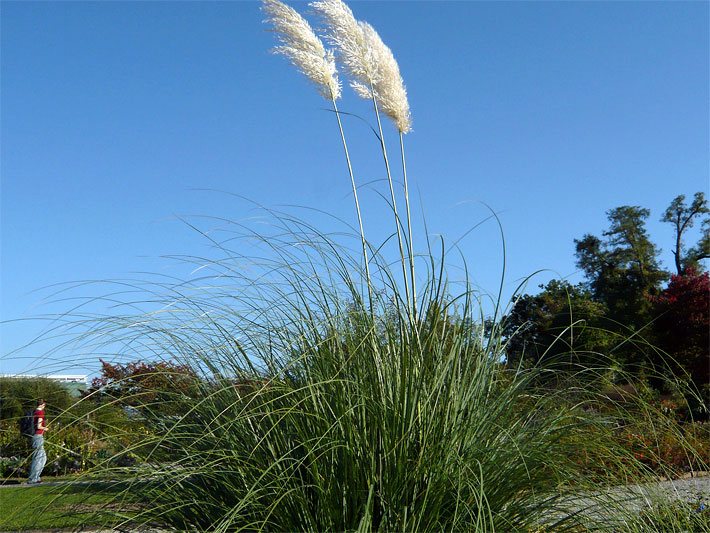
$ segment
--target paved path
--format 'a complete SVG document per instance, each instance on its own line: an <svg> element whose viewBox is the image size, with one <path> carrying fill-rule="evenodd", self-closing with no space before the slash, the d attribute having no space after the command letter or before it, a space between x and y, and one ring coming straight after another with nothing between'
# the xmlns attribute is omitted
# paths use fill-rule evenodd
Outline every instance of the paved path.
<svg viewBox="0 0 710 533"><path fill-rule="evenodd" d="M683 501L699 507L703 504L710 509L710 473L702 472L696 477L615 487L610 488L604 491L582 494L571 498L561 503L558 513L550 517L559 519L571 513L578 513L583 517L587 517L595 521L601 520L612 524L621 516L629 512L638 512L651 507L657 503L672 501Z"/></svg>
<svg viewBox="0 0 710 533"><path fill-rule="evenodd" d="M701 477L664 481L656 483L637 485L630 487L632 492L638 495L637 505L640 502L639 510L649 504L654 498L680 500L695 503L703 503L710 508L710 475L705 475Z"/></svg>
<svg viewBox="0 0 710 533"><path fill-rule="evenodd" d="M95 484L108 484L121 483L121 480L106 480L100 479L90 480L88 479L84 480L76 479L74 480L63 480L43 481L38 484L30 484L25 481L20 482L16 481L4 482L0 485L0 489L7 488L17 488L22 487L30 489L35 487L52 486L83 486ZM123 480L123 482L130 481L128 480Z"/></svg>
<svg viewBox="0 0 710 533"><path fill-rule="evenodd" d="M30 489L31 488L47 486L57 486L80 485L87 485L96 482L88 481L76 481L64 480L62 481L44 481L38 484L30 484L26 482L16 483L18 482L0 484L0 489L7 488L18 488L22 487Z"/></svg>

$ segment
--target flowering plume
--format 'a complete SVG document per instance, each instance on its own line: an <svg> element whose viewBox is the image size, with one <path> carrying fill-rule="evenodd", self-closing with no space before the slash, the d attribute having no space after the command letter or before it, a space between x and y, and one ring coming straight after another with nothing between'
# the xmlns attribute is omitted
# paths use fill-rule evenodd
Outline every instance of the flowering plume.
<svg viewBox="0 0 710 533"><path fill-rule="evenodd" d="M341 0L320 0L310 4L326 23L329 29L326 38L337 48L343 64L352 78L351 85L357 94L364 98L375 97L383 112L393 120L400 131L407 134L411 129L411 117L406 92L398 65L391 51L383 42L372 26L364 22L357 21L349 7Z"/></svg>
<svg viewBox="0 0 710 533"><path fill-rule="evenodd" d="M322 42L316 35L306 20L292 8L277 0L263 0L262 8L268 15L267 22L271 23L278 38L282 44L274 48L272 52L286 56L299 71L315 84L322 96L328 100L337 100L341 94L341 89L334 58L332 51L326 50Z"/></svg>
<svg viewBox="0 0 710 533"><path fill-rule="evenodd" d="M373 89L383 111L388 116L394 121L398 129L403 133L411 132L411 116L405 87L396 61L389 47L384 44L379 35L369 23L359 22L366 43L374 58L374 62L378 68L378 75L373 84Z"/></svg>
<svg viewBox="0 0 710 533"><path fill-rule="evenodd" d="M370 86L376 74L376 68L372 55L368 51L361 28L349 7L343 2L339 0L319 0L310 4L328 26L326 37L329 42L338 49L339 55L343 64L352 77L366 86Z"/></svg>

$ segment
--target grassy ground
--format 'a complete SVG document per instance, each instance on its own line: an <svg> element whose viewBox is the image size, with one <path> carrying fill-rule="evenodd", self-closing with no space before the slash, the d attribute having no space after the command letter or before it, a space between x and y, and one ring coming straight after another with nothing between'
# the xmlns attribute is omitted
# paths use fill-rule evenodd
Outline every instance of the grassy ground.
<svg viewBox="0 0 710 533"><path fill-rule="evenodd" d="M116 510L115 489L99 483L69 484L31 486L23 485L0 487L0 531L23 531L37 529L74 528L92 526L106 526L118 523L120 518L106 514L107 510ZM131 507L127 506L130 513Z"/></svg>

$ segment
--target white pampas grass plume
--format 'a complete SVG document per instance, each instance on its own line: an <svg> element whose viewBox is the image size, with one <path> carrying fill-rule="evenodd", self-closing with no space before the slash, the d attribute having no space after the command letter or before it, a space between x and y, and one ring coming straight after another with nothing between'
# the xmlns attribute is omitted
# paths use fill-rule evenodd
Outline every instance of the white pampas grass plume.
<svg viewBox="0 0 710 533"><path fill-rule="evenodd" d="M332 51L326 50L322 42L305 19L291 7L277 0L263 0L262 9L269 17L265 20L272 24L275 33L282 44L274 48L273 52L287 57L295 67L314 83L323 97L328 100L337 100L341 94L341 88Z"/></svg>
<svg viewBox="0 0 710 533"><path fill-rule="evenodd" d="M391 118L402 133L408 133L411 129L411 115L405 86L398 65L390 48L385 45L378 34L370 24L360 21L360 26L369 51L374 57L373 61L377 66L378 75L373 82L373 89L384 113Z"/></svg>
<svg viewBox="0 0 710 533"><path fill-rule="evenodd" d="M323 20L328 27L326 38L338 51L340 59L348 72L358 82L369 87L376 75L376 68L373 55L369 53L361 28L349 7L343 2L339 0L319 0L309 4Z"/></svg>
<svg viewBox="0 0 710 533"><path fill-rule="evenodd" d="M341 61L352 78L351 85L357 94L364 98L370 98L374 96L385 114L391 118L402 133L411 132L411 117L405 87L396 61L391 51L383 42L372 26L364 22L357 21L349 7L340 0L320 0L310 4L325 22L329 28L326 37L331 44L337 48Z"/></svg>

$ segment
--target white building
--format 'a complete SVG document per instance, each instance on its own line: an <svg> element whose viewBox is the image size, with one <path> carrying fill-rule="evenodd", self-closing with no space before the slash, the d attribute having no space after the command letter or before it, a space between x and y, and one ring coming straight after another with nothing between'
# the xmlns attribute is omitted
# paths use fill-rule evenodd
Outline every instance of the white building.
<svg viewBox="0 0 710 533"><path fill-rule="evenodd" d="M84 385L88 385L88 375L70 374L38 375L32 374L1 374L0 377L11 378L43 378L48 379L62 383L71 383Z"/></svg>

